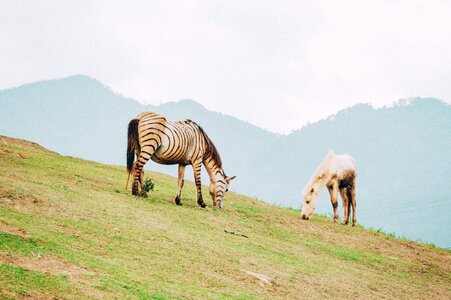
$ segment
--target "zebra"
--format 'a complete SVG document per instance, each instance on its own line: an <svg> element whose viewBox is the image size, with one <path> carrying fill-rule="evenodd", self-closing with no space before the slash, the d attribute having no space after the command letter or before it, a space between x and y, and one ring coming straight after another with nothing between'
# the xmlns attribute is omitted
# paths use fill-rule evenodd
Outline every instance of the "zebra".
<svg viewBox="0 0 451 300"><path fill-rule="evenodd" d="M205 208L201 190L201 166L204 165L210 178L209 190L214 207L222 208L224 195L228 190L228 184L237 176L227 176L222 168L222 162L216 147L201 127L191 120L169 122L165 117L153 112L143 112L130 121L128 127L127 165L128 177L133 173L132 194L147 197L143 189L144 166L149 159L160 164L178 164L178 188L175 199L176 205L181 205L181 193L184 182L184 174L186 165L192 165L193 169L197 194L197 202L200 207ZM141 187L141 192L138 192L138 183ZM129 179L127 179L126 189L127 188Z"/></svg>

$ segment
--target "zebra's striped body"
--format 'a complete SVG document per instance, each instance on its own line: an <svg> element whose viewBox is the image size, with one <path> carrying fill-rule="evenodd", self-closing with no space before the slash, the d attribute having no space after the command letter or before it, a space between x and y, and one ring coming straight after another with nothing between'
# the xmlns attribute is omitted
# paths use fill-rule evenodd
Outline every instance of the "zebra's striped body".
<svg viewBox="0 0 451 300"><path fill-rule="evenodd" d="M141 182L141 190L144 176L143 166L150 159L161 164L179 164L178 177L178 189L175 201L179 205L181 204L180 199L181 191L184 182L183 178L186 165L192 165L193 167L195 181L197 192L197 198L198 204L202 207L206 206L202 198L200 172L203 163L210 177L210 192L214 206L222 207L224 193L227 191L228 183L236 177L227 177L222 169L222 163L216 148L201 127L191 120L168 122L163 116L150 112L146 112L139 115L129 123L128 136L127 163L128 172L133 174L133 183L132 194L138 195L138 186ZM135 154L138 159L134 162Z"/></svg>

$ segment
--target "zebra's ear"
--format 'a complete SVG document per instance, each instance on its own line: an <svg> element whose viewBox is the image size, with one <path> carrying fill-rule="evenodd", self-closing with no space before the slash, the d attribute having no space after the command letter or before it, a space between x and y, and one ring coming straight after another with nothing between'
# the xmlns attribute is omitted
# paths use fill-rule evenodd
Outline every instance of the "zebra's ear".
<svg viewBox="0 0 451 300"><path fill-rule="evenodd" d="M227 176L225 180L226 180L227 183L231 183L229 182L236 178L236 176L235 176Z"/></svg>

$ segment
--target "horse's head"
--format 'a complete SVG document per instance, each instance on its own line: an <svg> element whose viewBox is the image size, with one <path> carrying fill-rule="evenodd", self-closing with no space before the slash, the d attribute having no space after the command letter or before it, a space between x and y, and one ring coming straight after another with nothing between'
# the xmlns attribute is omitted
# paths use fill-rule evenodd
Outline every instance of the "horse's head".
<svg viewBox="0 0 451 300"><path fill-rule="evenodd" d="M305 187L303 192L302 194L303 202L301 216L302 219L308 220L311 215L313 215L314 212L316 208L317 202L317 198L319 191L319 187L314 185L313 186L309 186Z"/></svg>
<svg viewBox="0 0 451 300"><path fill-rule="evenodd" d="M223 204L224 195L228 190L229 182L236 178L236 176L226 176L225 173L221 172L216 175L216 182L211 182L209 189L210 194L212 198L213 204L215 207L222 208Z"/></svg>

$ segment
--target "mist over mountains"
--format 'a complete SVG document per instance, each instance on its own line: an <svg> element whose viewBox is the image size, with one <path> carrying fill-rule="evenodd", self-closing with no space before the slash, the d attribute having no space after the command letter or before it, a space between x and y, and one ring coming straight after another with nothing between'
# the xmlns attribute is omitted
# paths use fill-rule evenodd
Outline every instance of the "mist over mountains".
<svg viewBox="0 0 451 300"><path fill-rule="evenodd" d="M300 192L330 148L337 153L348 153L356 159L358 168L357 189L357 222L411 238L435 243L443 247L451 247L449 212L451 208L449 192L451 188L451 106L438 100L419 98L400 101L392 106L376 109L367 104L359 104L341 111L326 119L306 126L288 135L280 135L272 133L236 118L207 110L195 101L185 100L163 104L159 106L143 105L132 99L121 96L94 79L80 75L61 79L38 82L0 91L0 134L33 141L59 153L116 165L125 165L126 135L128 122L141 111L154 111L166 116L167 120L192 119L204 128L219 150L227 174L238 176L231 186L232 190L273 203L300 208ZM145 167L177 176L177 167L158 165L150 161ZM323 191L317 213L332 213L327 191ZM209 179L204 172L203 183L207 184ZM188 179L192 178L189 168L186 173Z"/></svg>

